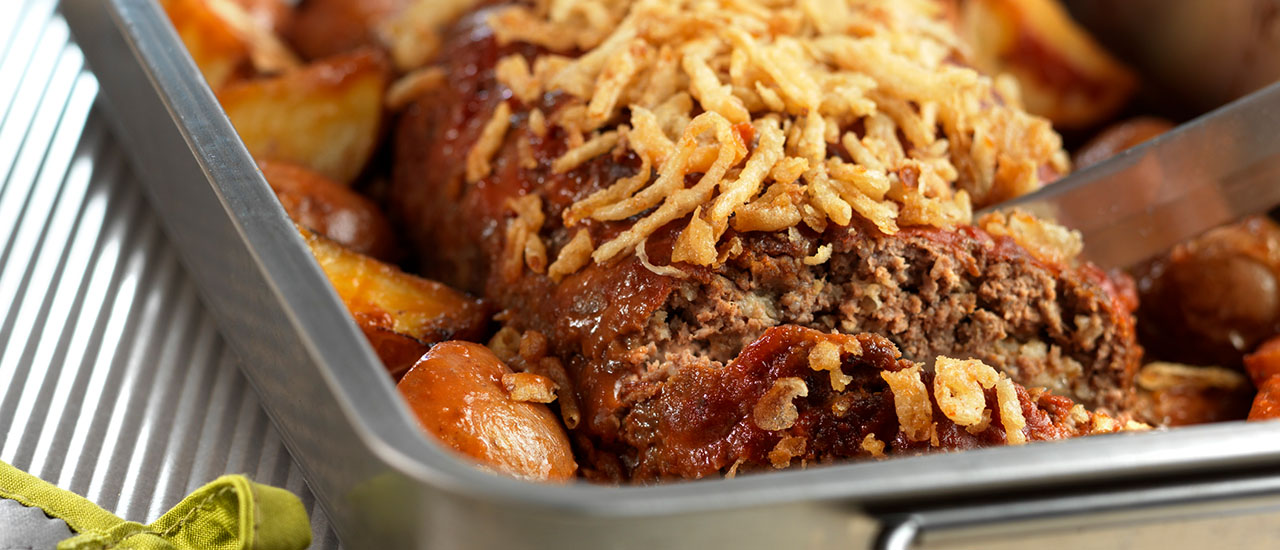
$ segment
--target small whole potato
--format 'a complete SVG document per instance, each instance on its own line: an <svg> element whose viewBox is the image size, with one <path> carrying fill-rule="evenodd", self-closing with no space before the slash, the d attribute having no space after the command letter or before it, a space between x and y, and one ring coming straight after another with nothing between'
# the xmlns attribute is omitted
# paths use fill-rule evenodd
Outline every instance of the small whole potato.
<svg viewBox="0 0 1280 550"><path fill-rule="evenodd" d="M1280 226L1266 217L1256 216L1211 231L1174 247L1170 253L1141 267L1136 274L1141 297L1137 325L1143 346L1151 357L1196 364L1241 368L1242 357L1268 338L1280 333Z"/></svg>
<svg viewBox="0 0 1280 550"><path fill-rule="evenodd" d="M364 47L379 47L380 43L376 35L376 27L380 22L404 9L409 0L305 0L296 9L294 18L285 34L295 49L308 59L317 59L351 51Z"/></svg>
<svg viewBox="0 0 1280 550"><path fill-rule="evenodd" d="M435 345L401 380L397 386L423 427L447 446L493 469L519 477L542 481L566 481L572 479L577 468L567 436L559 420L545 404L513 400L504 386L502 377L513 372L485 346L468 342L450 341Z"/></svg>
<svg viewBox="0 0 1280 550"><path fill-rule="evenodd" d="M265 160L260 160L259 165L263 175L286 211L294 221L354 251L385 261L394 262L399 259L399 249L393 228L377 205L361 194L315 172L291 163Z"/></svg>
<svg viewBox="0 0 1280 550"><path fill-rule="evenodd" d="M1078 170L1102 162L1123 151L1141 144L1170 130L1174 127L1173 123L1165 119L1150 117L1137 117L1116 123L1102 131L1077 151L1074 161L1075 169Z"/></svg>

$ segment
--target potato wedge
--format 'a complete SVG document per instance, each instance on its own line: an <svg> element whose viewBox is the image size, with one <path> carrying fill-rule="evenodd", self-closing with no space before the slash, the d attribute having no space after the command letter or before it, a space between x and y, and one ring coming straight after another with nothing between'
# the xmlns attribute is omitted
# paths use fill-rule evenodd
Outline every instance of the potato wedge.
<svg viewBox="0 0 1280 550"><path fill-rule="evenodd" d="M410 0L308 0L297 7L293 21L286 33L286 37L296 50L306 58L315 59L344 53L363 47L381 47L376 31L377 25L385 19L403 10Z"/></svg>
<svg viewBox="0 0 1280 550"><path fill-rule="evenodd" d="M304 228L299 228L310 249L352 315L362 327L378 327L428 343L433 343L456 338L475 339L482 337L488 320L488 311L482 303L445 285L406 273L393 266L351 251Z"/></svg>
<svg viewBox="0 0 1280 550"><path fill-rule="evenodd" d="M1280 419L1280 377L1275 377L1267 380L1260 385L1248 417L1250 421Z"/></svg>
<svg viewBox="0 0 1280 550"><path fill-rule="evenodd" d="M377 51L367 50L316 62L301 69L287 72L276 77L232 84L217 94L224 109L248 148L255 158L290 162L301 165L343 184L349 184L362 172L376 145L383 117L382 101L390 76L389 64Z"/></svg>
<svg viewBox="0 0 1280 550"><path fill-rule="evenodd" d="M1016 78L1022 91L1022 102L1028 111L1048 118L1058 127L1070 129L1088 128L1114 115L1131 97L1138 85L1135 75L1100 46L1082 29L1076 25L1057 0L965 0L961 13L961 36L972 46L973 64L988 74L1008 73Z"/></svg>
<svg viewBox="0 0 1280 550"><path fill-rule="evenodd" d="M260 169L288 214L294 221L355 252L393 263L399 259L400 252L395 233L385 215L370 199L334 181L308 169L289 163L274 161L259 161Z"/></svg>
<svg viewBox="0 0 1280 550"><path fill-rule="evenodd" d="M274 74L299 68L302 63L275 33L272 22L262 13L255 13L248 10L245 3L235 0L203 0L208 7L236 32L238 36L249 48L249 58L255 70L260 74Z"/></svg>
<svg viewBox="0 0 1280 550"><path fill-rule="evenodd" d="M250 52L249 46L232 27L220 17L202 0L161 0L161 5L188 51L211 88L217 90L231 79L234 74L248 63Z"/></svg>
<svg viewBox="0 0 1280 550"><path fill-rule="evenodd" d="M487 348L480 344L453 341L437 344L404 377L397 386L425 430L453 449L491 468L520 477L542 481L569 481L577 469L567 436L559 421L545 404L514 400L503 385L503 377L514 373Z"/></svg>
<svg viewBox="0 0 1280 550"><path fill-rule="evenodd" d="M1280 335L1270 339L1262 345L1253 353L1245 357L1244 361L1246 369L1257 388L1257 392L1248 415L1248 420L1259 420L1280 419Z"/></svg>
<svg viewBox="0 0 1280 550"><path fill-rule="evenodd" d="M277 33L282 33L289 28L294 16L294 11L291 7L291 3L281 0L229 0L249 14L256 24L262 28L269 29Z"/></svg>
<svg viewBox="0 0 1280 550"><path fill-rule="evenodd" d="M429 344L407 335L398 333L388 328L357 318L357 322L369 343L379 357L393 380L398 381L413 367L430 348Z"/></svg>
<svg viewBox="0 0 1280 550"><path fill-rule="evenodd" d="M1245 369L1255 386L1262 386L1268 379L1280 379L1280 335L1268 340L1258 347L1255 351L1244 358Z"/></svg>

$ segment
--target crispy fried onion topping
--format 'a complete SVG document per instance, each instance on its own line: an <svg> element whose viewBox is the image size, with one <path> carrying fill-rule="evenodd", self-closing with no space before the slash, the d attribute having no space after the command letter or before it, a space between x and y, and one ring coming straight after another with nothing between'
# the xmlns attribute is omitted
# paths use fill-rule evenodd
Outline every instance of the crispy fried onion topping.
<svg viewBox="0 0 1280 550"><path fill-rule="evenodd" d="M769 431L778 431L790 428L799 417L798 409L792 401L797 397L803 397L808 395L808 389L803 380L796 377L784 377L776 380L770 388L757 402L753 409L753 418L755 425L761 429Z"/></svg>
<svg viewBox="0 0 1280 550"><path fill-rule="evenodd" d="M466 179L468 183L474 183L490 175L492 168L490 163L493 157L501 147L510 123L511 108L509 103L504 101L499 104L483 128L477 141L469 152L466 158Z"/></svg>
<svg viewBox="0 0 1280 550"><path fill-rule="evenodd" d="M1212 389L1235 390L1244 387L1248 384L1248 379L1237 370L1214 366L1195 366L1166 362L1152 362L1145 365L1140 369L1135 381L1140 389L1148 391L1168 390L1182 387L1202 389Z"/></svg>
<svg viewBox="0 0 1280 550"><path fill-rule="evenodd" d="M842 392L853 378L842 371L842 352L847 352L856 355L860 355L862 351L860 345L857 340L851 340L842 346L824 338L815 344L809 355L809 367L816 371L825 371L829 372L831 387L837 392Z"/></svg>
<svg viewBox="0 0 1280 550"><path fill-rule="evenodd" d="M926 441L934 437L933 407L926 386L921 377L921 365L916 365L897 371L882 371L881 376L887 383L893 396L895 409L901 432L913 441Z"/></svg>
<svg viewBox="0 0 1280 550"><path fill-rule="evenodd" d="M797 436L784 436L767 455L773 468L781 469L789 466L793 458L803 456L807 446L807 442L805 438Z"/></svg>
<svg viewBox="0 0 1280 550"><path fill-rule="evenodd" d="M1000 377L995 369L977 360L960 360L939 356L935 363L934 394L940 411L955 423L975 433L986 429L990 422L991 416L987 406L985 390L994 388Z"/></svg>
<svg viewBox="0 0 1280 550"><path fill-rule="evenodd" d="M509 220L505 234L506 240L501 268L504 279L508 281L516 281L525 265L538 274L547 271L547 254L545 245L538 235L545 218L539 196L531 194L508 200L506 205L507 209L515 213L515 217Z"/></svg>
<svg viewBox="0 0 1280 550"><path fill-rule="evenodd" d="M869 453L873 458L884 458L886 455L884 451L886 445L884 442L877 439L874 433L868 433L863 439L861 443L861 448Z"/></svg>
<svg viewBox="0 0 1280 550"><path fill-rule="evenodd" d="M1083 249L1083 240L1079 232L1020 211L1015 211L1007 214L999 212L988 214L978 220L978 226L992 235L1009 237L1038 258L1047 262L1065 265L1072 265Z"/></svg>
<svg viewBox="0 0 1280 550"><path fill-rule="evenodd" d="M1068 168L1059 137L1045 120L1027 114L1013 102L1006 102L991 79L954 61L965 57L939 3L922 0L736 0L730 3L689 0L536 0L493 10L487 20L500 44L529 43L548 51L537 56L503 58L496 76L526 106L540 94L557 93L566 98L546 122L562 127L571 149L553 164L554 172L567 172L620 147L640 158L638 172L574 204L564 215L566 227L587 220L630 220L630 228L595 248L591 259L599 264L635 251L638 244L667 223L683 223L672 261L704 266L722 261L716 252L729 225L738 231L776 231L804 224L819 232L830 223L849 225L856 214L887 234L912 225L947 227L970 222L972 208L1022 194L1040 185L1040 172L1065 173ZM483 173L494 145L483 139L470 178ZM500 136L496 121L485 137ZM821 262L827 252L821 249L810 261ZM424 22L438 19L416 14Z"/></svg>
<svg viewBox="0 0 1280 550"><path fill-rule="evenodd" d="M995 387L1001 423L1006 433L1006 443L1010 445L1018 445L1026 443L1027 439L1023 429L1026 425L1025 419L1015 385L1008 377L1002 377L996 382Z"/></svg>
<svg viewBox="0 0 1280 550"><path fill-rule="evenodd" d="M555 401L558 385L548 377L528 372L504 374L500 380L513 401L548 403Z"/></svg>
<svg viewBox="0 0 1280 550"><path fill-rule="evenodd" d="M1021 403L1014 383L1004 374L978 360L961 360L939 356L935 362L934 394L939 408L945 416L971 433L983 432L989 425L993 415L987 406L986 390L994 389L1000 420L1006 434L1006 443L1013 445L1025 443L1027 439L1023 429L1026 425Z"/></svg>

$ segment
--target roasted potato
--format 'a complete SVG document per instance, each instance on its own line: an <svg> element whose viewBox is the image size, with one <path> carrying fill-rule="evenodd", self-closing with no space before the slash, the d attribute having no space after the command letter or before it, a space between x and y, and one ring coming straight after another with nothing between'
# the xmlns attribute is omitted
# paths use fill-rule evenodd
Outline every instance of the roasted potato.
<svg viewBox="0 0 1280 550"><path fill-rule="evenodd" d="M398 333L375 320L362 316L357 316L356 320L370 345L376 353L393 380L399 381L404 375L430 348L430 344L405 334Z"/></svg>
<svg viewBox="0 0 1280 550"><path fill-rule="evenodd" d="M425 351L428 344L456 338L474 339L483 338L488 319L488 310L482 303L442 284L405 273L393 266L351 251L304 228L299 228L313 254L357 323L365 333L393 376L403 373Z"/></svg>
<svg viewBox="0 0 1280 550"><path fill-rule="evenodd" d="M972 64L989 74L1007 73L1015 77L1021 89L1022 102L1028 111L1049 118L1058 128L1075 129L1091 127L1114 115L1131 97L1137 86L1137 78L1130 70L1110 55L1075 23L1056 0L963 0L960 18L961 35L972 47Z"/></svg>
<svg viewBox="0 0 1280 550"><path fill-rule="evenodd" d="M558 419L545 404L514 400L503 385L503 377L514 373L495 355L481 344L454 341L437 344L407 373L397 386L425 430L453 449L499 471L534 480L566 481L571 479L577 469L566 434Z"/></svg>
<svg viewBox="0 0 1280 550"><path fill-rule="evenodd" d="M1265 216L1255 216L1210 231L1189 241L1177 245L1166 255L1141 266L1135 273L1140 294L1140 306L1137 312L1138 334L1149 357L1182 362L1240 368L1243 356L1280 331L1280 226Z"/></svg>
<svg viewBox="0 0 1280 550"><path fill-rule="evenodd" d="M390 262L398 260L400 254L394 231L381 210L368 198L315 172L293 164L275 161L259 161L260 169L288 214L294 221L355 252Z"/></svg>
<svg viewBox="0 0 1280 550"><path fill-rule="evenodd" d="M306 0L297 8L294 19L285 35L296 50L307 58L314 59L335 55L364 47L380 47L376 29L379 23L404 9L410 0Z"/></svg>
<svg viewBox="0 0 1280 550"><path fill-rule="evenodd" d="M228 0L238 6L249 15L256 24L262 28L269 29L277 33L281 33L289 27L294 15L294 11L286 0Z"/></svg>
<svg viewBox="0 0 1280 550"><path fill-rule="evenodd" d="M1173 123L1165 119L1150 117L1138 117L1119 122L1106 128L1077 151L1073 164L1077 170L1099 163L1125 150L1161 135L1174 127Z"/></svg>
<svg viewBox="0 0 1280 550"><path fill-rule="evenodd" d="M303 230L303 234L312 252L352 314L358 318L426 342L436 342L456 338L480 338L487 320L486 310L481 303L445 285L406 273L393 266L351 251L310 231Z"/></svg>
<svg viewBox="0 0 1280 550"><path fill-rule="evenodd" d="M231 84L217 95L224 109L246 145L255 158L290 162L301 165L343 184L350 184L364 168L376 146L383 117L382 101L390 76L390 68L386 60L377 51L366 50L318 61L299 70L289 71L275 77Z"/></svg>
<svg viewBox="0 0 1280 550"><path fill-rule="evenodd" d="M1248 416L1248 420L1260 420L1280 418L1280 336L1270 339L1244 359L1246 370L1257 387L1257 392Z"/></svg>
<svg viewBox="0 0 1280 550"><path fill-rule="evenodd" d="M246 6L251 3L243 0L203 0L213 12L232 28L249 49L249 59L257 74L274 74L300 67L301 63L297 57L274 32L272 22L261 13L249 12Z"/></svg>
<svg viewBox="0 0 1280 550"><path fill-rule="evenodd" d="M204 0L161 0L161 4L182 41L211 88L217 90L226 83L243 67L247 66L250 53L249 45L242 39L234 27L217 15Z"/></svg>

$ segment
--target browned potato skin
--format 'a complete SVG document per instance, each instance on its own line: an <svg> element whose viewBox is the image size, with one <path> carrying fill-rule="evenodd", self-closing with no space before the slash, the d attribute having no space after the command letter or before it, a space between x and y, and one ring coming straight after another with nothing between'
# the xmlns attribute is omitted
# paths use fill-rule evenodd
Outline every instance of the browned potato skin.
<svg viewBox="0 0 1280 550"><path fill-rule="evenodd" d="M282 32L288 28L293 17L293 11L287 3L282 0L231 0L245 10L260 25L264 28L270 29L277 33Z"/></svg>
<svg viewBox="0 0 1280 550"><path fill-rule="evenodd" d="M249 48L232 27L215 14L202 0L161 0L160 3L185 46L211 88L216 91L243 70L249 60Z"/></svg>
<svg viewBox="0 0 1280 550"><path fill-rule="evenodd" d="M1077 151L1074 161L1075 169L1081 169L1104 161L1118 153L1154 138L1172 129L1175 124L1165 119L1150 117L1136 117L1112 125L1101 132Z"/></svg>
<svg viewBox="0 0 1280 550"><path fill-rule="evenodd" d="M383 120L383 98L391 77L390 65L382 53L374 50L361 51L325 59L275 77L239 82L224 87L218 94L218 99L254 158L289 162L303 166L343 184L350 184L363 171L377 144Z"/></svg>
<svg viewBox="0 0 1280 550"><path fill-rule="evenodd" d="M288 41L303 56L310 59L326 57L354 50L363 47L381 47L376 35L376 27L379 22L400 11L408 4L408 0L306 0L298 7L292 23L285 33Z"/></svg>
<svg viewBox="0 0 1280 550"><path fill-rule="evenodd" d="M369 343L376 353L393 380L399 381L419 360L430 349L430 345L422 341L407 335L398 333L375 321L371 321L363 316L358 316L356 320Z"/></svg>
<svg viewBox="0 0 1280 550"><path fill-rule="evenodd" d="M1280 333L1280 226L1266 217L1256 216L1211 231L1190 241L1177 245L1169 254L1146 265L1137 273L1141 298L1137 325L1143 345L1151 356L1184 363L1241 368L1243 356L1268 338Z"/></svg>
<svg viewBox="0 0 1280 550"><path fill-rule="evenodd" d="M1248 420L1264 420L1280 418L1280 335L1270 339L1251 354L1245 357L1244 362L1248 373L1258 389L1248 416Z"/></svg>
<svg viewBox="0 0 1280 550"><path fill-rule="evenodd" d="M536 403L513 401L501 383L501 378L512 371L486 347L474 343L454 341L436 344L404 377L397 386L425 430L453 449L499 471L527 479L543 481L567 481L572 479L577 468L568 439L560 422L547 406Z"/></svg>
<svg viewBox="0 0 1280 550"><path fill-rule="evenodd" d="M259 167L289 216L297 223L317 232L355 252L393 263L400 258L400 251L393 228L381 210L368 198L334 181L308 169L289 163L263 160L259 162Z"/></svg>
<svg viewBox="0 0 1280 550"><path fill-rule="evenodd" d="M1137 78L1131 71L1115 59L1074 23L1057 0L963 0L960 15L961 34L972 47L974 65L988 74L1008 73L1016 77L1022 92L1022 102L1029 112L1049 118L1056 127L1070 129L1088 128L1109 119L1127 102L1137 88Z"/></svg>
<svg viewBox="0 0 1280 550"><path fill-rule="evenodd" d="M489 311L483 303L445 285L406 273L393 266L351 251L306 229L299 228L313 254L356 321L363 327L377 327L410 337L426 344L453 339L478 339L484 337Z"/></svg>

